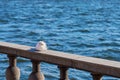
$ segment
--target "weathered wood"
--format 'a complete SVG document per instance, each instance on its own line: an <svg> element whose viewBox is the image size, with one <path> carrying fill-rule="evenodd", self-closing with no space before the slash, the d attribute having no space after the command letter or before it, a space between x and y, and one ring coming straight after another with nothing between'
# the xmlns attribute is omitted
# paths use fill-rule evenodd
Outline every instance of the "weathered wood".
<svg viewBox="0 0 120 80"><path fill-rule="evenodd" d="M8 55L9 61L9 66L6 71L6 80L19 80L20 78L20 71L18 67L16 65L16 56L10 55Z"/></svg>
<svg viewBox="0 0 120 80"><path fill-rule="evenodd" d="M44 76L42 72L40 70L40 65L39 61L32 60L32 67L33 65L32 73L30 75L28 80L44 80Z"/></svg>
<svg viewBox="0 0 120 80"><path fill-rule="evenodd" d="M27 46L21 45L10 43L4 42L0 42L0 53L10 54L19 56L34 60L42 61L55 64L58 65L66 66L69 67L88 71L102 74L107 75L118 77L120 77L120 62L107 60L90 57L87 57L73 54L69 54L61 52L50 50L42 51L38 51L34 50L34 47Z"/></svg>
<svg viewBox="0 0 120 80"><path fill-rule="evenodd" d="M58 66L58 67L60 71L60 79L58 80L69 80L68 77L68 71L67 73L68 67L60 66Z"/></svg>

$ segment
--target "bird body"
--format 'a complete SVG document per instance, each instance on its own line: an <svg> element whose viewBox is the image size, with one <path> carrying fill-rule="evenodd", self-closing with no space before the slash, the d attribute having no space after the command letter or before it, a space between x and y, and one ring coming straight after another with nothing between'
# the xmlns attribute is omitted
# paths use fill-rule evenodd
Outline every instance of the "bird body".
<svg viewBox="0 0 120 80"><path fill-rule="evenodd" d="M36 46L36 48L35 46L36 50L41 50L39 51L43 50L47 50L47 46L45 42L43 41L39 41Z"/></svg>

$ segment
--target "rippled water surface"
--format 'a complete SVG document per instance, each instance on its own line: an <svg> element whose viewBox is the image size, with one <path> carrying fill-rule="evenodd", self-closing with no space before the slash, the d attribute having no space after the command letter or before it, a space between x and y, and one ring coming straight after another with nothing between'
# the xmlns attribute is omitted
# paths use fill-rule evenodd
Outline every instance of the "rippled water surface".
<svg viewBox="0 0 120 80"><path fill-rule="evenodd" d="M49 48L50 49L67 52L69 52L72 54L90 56L107 59L113 60L120 61L120 5L120 0L0 0L0 40L3 41L11 42L21 44L33 46L40 40L44 40L47 44ZM58 80L59 78L59 73L57 67L58 66L48 64L46 63L42 63L41 66L43 73L45 74L46 80ZM18 58L18 67L20 67L21 71L21 80L27 80L28 77L31 72L32 65L31 64L30 60L22 58ZM69 69L69 76L70 80L92 80L90 73L85 72L73 69ZM8 65L8 60L6 56L7 55L0 54L0 80L5 80L5 70ZM104 77L104 80L120 80L115 78L109 77Z"/></svg>

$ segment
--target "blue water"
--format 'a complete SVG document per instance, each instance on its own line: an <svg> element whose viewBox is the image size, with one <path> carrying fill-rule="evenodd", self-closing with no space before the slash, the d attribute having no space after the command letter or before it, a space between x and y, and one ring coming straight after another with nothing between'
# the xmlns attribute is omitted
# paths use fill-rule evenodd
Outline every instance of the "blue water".
<svg viewBox="0 0 120 80"><path fill-rule="evenodd" d="M102 58L111 60L120 61L120 0L0 0L0 41L5 41L10 42L27 45L31 46L35 46L38 41L43 40L47 43L49 49L67 52L74 54ZM59 78L59 70L58 70L56 65L46 64L48 63L42 63L41 66L42 71L45 75L46 79L44 80L58 80ZM31 72L32 65L29 59L21 58L19 56L18 61L18 66L21 70L21 80L27 80L29 75ZM90 73L73 69L69 69L69 76L70 80L92 80ZM6 68L8 65L8 59L6 55L0 54L0 80L5 80L5 72ZM106 76L102 78L105 80L119 80L119 79Z"/></svg>

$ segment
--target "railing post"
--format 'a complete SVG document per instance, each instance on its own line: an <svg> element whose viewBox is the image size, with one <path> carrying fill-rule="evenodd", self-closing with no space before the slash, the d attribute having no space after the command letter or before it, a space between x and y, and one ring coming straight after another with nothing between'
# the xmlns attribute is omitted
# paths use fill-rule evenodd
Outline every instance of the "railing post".
<svg viewBox="0 0 120 80"><path fill-rule="evenodd" d="M44 76L42 72L40 70L40 62L38 61L32 60L31 63L32 61L33 70L32 68L32 73L30 75L28 80L44 80Z"/></svg>
<svg viewBox="0 0 120 80"><path fill-rule="evenodd" d="M58 66L58 67L60 70L60 79L58 80L69 80L68 77L68 71L67 73L68 68L63 66Z"/></svg>
<svg viewBox="0 0 120 80"><path fill-rule="evenodd" d="M8 55L9 61L9 66L6 71L6 80L19 80L20 78L20 71L18 67L16 65L16 56L12 55Z"/></svg>
<svg viewBox="0 0 120 80"><path fill-rule="evenodd" d="M95 73L91 73L91 74L93 78L93 80L102 80L102 74Z"/></svg>

